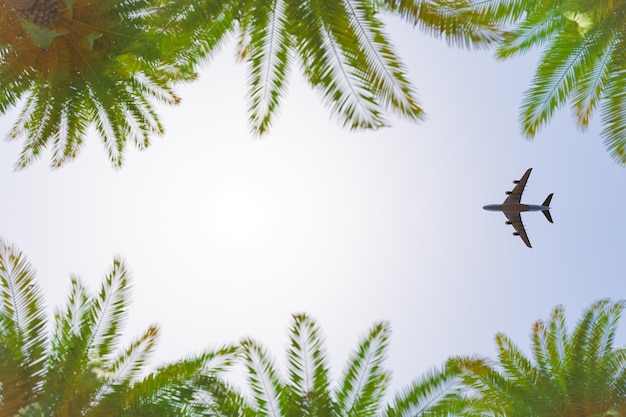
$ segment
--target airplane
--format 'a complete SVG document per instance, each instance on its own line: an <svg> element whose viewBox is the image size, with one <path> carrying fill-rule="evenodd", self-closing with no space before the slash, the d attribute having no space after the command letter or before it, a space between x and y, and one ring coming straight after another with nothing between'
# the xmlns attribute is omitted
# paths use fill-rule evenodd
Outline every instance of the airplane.
<svg viewBox="0 0 626 417"><path fill-rule="evenodd" d="M490 211L502 211L508 220L504 223L513 226L515 230L513 233L514 236L519 236L529 248L532 248L521 219L521 213L529 211L541 211L549 222L553 224L549 205L552 199L553 193L549 194L542 205L536 205L522 204L521 199L526 183L533 168L529 168L519 180L514 180L513 183L516 184L512 191L506 191L507 197L502 204L492 204L483 206L483 209Z"/></svg>

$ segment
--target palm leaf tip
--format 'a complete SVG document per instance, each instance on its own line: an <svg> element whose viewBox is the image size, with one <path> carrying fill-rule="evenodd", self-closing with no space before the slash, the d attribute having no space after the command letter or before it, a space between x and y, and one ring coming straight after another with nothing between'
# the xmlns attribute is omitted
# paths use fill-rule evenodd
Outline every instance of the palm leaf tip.
<svg viewBox="0 0 626 417"><path fill-rule="evenodd" d="M388 322L380 322L373 326L367 336L363 338L357 349L353 352L341 379L338 390L336 390L336 397L340 413L347 415L368 415L377 407L387 388L390 380L390 372L383 367L383 363L386 356L391 328Z"/></svg>
<svg viewBox="0 0 626 417"><path fill-rule="evenodd" d="M44 338L42 338L42 331L45 326L45 318L44 303L39 286L35 279L35 273L33 268L18 249L4 241L0 239L0 273L1 301L0 310L5 316L6 322L23 341L27 349L35 349L40 352L43 348Z"/></svg>
<svg viewBox="0 0 626 417"><path fill-rule="evenodd" d="M241 341L241 347L245 366L247 370L248 381L252 389L256 407L262 415L268 415L277 416L281 415L281 410L284 405L283 384L282 386L280 375L271 357L264 347L255 341L249 338Z"/></svg>
<svg viewBox="0 0 626 417"><path fill-rule="evenodd" d="M290 338L289 348L287 353L289 381L285 386L285 390L289 409L294 410L310 409L313 414L323 414L332 408L329 386L329 372L326 362L326 351L324 345L324 339L317 324L314 319L305 314L295 314L293 318L293 323L290 329Z"/></svg>
<svg viewBox="0 0 626 417"><path fill-rule="evenodd" d="M131 287L130 278L125 262L120 257L116 257L113 262L110 272L106 275L97 296L92 298L92 302L89 314L93 328L91 349L96 352L98 357L107 357L115 347L119 337L127 315L127 310L130 300Z"/></svg>

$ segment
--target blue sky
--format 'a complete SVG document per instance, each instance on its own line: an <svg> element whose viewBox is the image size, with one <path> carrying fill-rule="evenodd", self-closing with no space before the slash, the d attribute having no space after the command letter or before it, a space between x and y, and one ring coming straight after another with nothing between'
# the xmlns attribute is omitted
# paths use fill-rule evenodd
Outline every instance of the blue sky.
<svg viewBox="0 0 626 417"><path fill-rule="evenodd" d="M563 304L572 327L584 307L601 297L624 298L623 249L626 171L611 160L602 143L598 116L586 134L577 131L566 107L530 142L521 137L517 121L518 108L532 75L537 54L497 63L490 53L455 50L394 19L387 26L429 117L418 124L392 118L393 127L373 132L347 132L333 121L316 92L310 90L294 71L281 112L269 134L257 139L247 132L244 65L234 63L233 44L228 44L205 68L198 82L178 89L183 101L179 107L161 109L167 133L144 152L129 150L123 170L113 172L95 135L76 162L51 172L45 159L23 172L12 171L22 143L0 143L0 189L3 196L2 236L23 250L37 271L50 311L65 301L71 273L78 275L95 291L117 253L126 260L134 278L134 299L126 333L127 341L155 321L161 325L161 338L153 364L180 358L193 351L251 336L266 344L282 367L291 313L306 312L317 318L324 332L334 373L338 373L361 335L377 320L390 320L393 330L388 365L393 373L393 389L398 390L427 369L455 354L494 355L493 335L502 330L526 349L532 321L547 317L554 305ZM482 205L499 202L528 167L534 167L523 200L539 204L553 191L552 225L538 212L523 216L534 249L527 249L501 214L482 211ZM15 116L0 118L0 130L7 132Z"/></svg>

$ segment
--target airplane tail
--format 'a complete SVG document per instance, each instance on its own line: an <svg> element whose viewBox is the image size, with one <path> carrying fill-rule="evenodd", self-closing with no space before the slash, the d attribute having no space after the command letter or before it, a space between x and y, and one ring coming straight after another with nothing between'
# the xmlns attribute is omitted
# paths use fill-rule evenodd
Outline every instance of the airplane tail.
<svg viewBox="0 0 626 417"><path fill-rule="evenodd" d="M553 222L549 209L547 210L542 210L542 212L545 216L547 220L551 223L553 223ZM553 195L553 193L550 193L542 205L543 206L549 206L550 203Z"/></svg>

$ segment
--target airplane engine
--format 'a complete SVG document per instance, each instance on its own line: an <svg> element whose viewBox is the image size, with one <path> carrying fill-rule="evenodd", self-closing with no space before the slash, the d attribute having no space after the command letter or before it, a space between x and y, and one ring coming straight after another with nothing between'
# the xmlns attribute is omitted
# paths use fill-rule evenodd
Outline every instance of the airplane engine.
<svg viewBox="0 0 626 417"><path fill-rule="evenodd" d="M515 184L519 184L520 181L518 180L514 180L513 183Z"/></svg>
<svg viewBox="0 0 626 417"><path fill-rule="evenodd" d="M513 223L510 221L505 221L506 226L507 225L511 225Z"/></svg>
<svg viewBox="0 0 626 417"><path fill-rule="evenodd" d="M513 234L512 232L513 236L517 236L521 235L517 232L513 232Z"/></svg>
<svg viewBox="0 0 626 417"><path fill-rule="evenodd" d="M510 191L506 191L505 194L508 195L512 194L512 192Z"/></svg>

